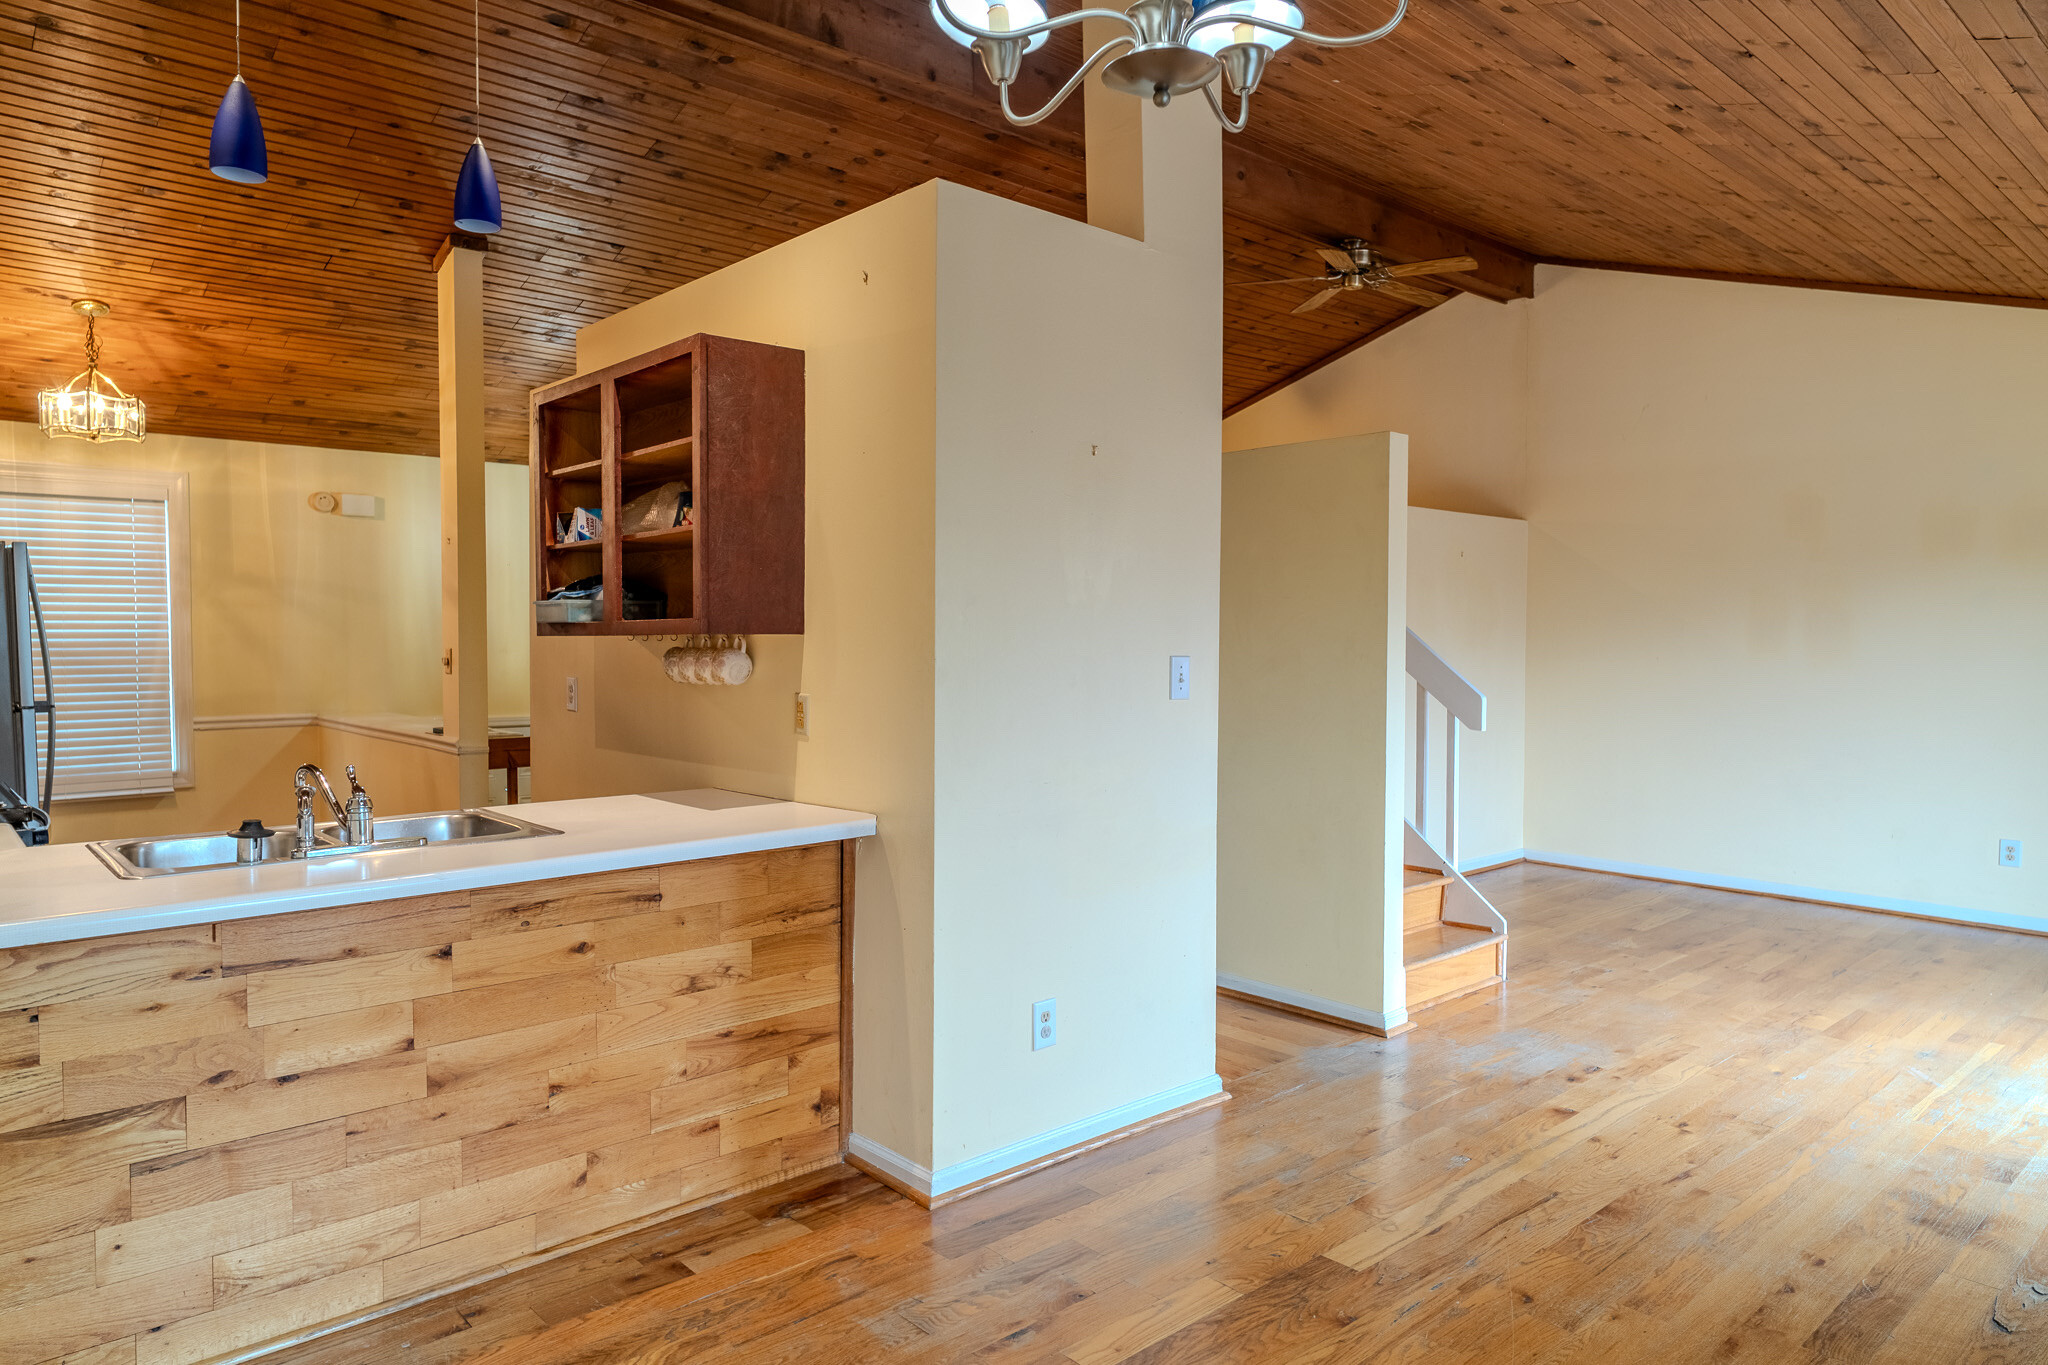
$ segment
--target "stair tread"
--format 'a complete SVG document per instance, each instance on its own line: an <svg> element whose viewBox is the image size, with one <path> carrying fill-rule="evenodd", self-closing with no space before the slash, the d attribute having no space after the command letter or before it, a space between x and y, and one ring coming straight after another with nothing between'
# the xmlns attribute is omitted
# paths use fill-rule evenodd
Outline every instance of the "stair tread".
<svg viewBox="0 0 2048 1365"><path fill-rule="evenodd" d="M1449 884L1449 876L1433 869L1413 867L1404 867L1404 892L1439 885Z"/></svg>
<svg viewBox="0 0 2048 1365"><path fill-rule="evenodd" d="M1487 929L1446 923L1437 923L1411 930L1403 934L1403 968L1409 968L1495 944L1506 939L1504 933Z"/></svg>

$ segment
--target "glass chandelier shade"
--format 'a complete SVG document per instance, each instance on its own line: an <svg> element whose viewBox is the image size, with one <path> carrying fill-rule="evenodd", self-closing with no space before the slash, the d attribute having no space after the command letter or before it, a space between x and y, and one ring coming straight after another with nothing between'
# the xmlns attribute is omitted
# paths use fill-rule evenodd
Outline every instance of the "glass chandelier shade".
<svg viewBox="0 0 2048 1365"><path fill-rule="evenodd" d="M108 305L91 300L78 300L72 308L87 319L86 367L61 388L42 390L38 395L39 426L44 435L100 442L142 440L146 433L146 408L141 399L129 395L98 369L99 350L94 321L110 312Z"/></svg>
<svg viewBox="0 0 2048 1365"><path fill-rule="evenodd" d="M255 98L241 75L237 73L223 96L212 126L209 155L209 167L216 176L240 184L259 184L268 179L267 149Z"/></svg>
<svg viewBox="0 0 2048 1365"><path fill-rule="evenodd" d="M1274 52L1292 42L1292 35L1249 24L1218 24L1196 29L1188 35L1188 46L1212 56L1233 43L1254 43ZM1300 8L1287 0L1212 0L1196 8L1196 17L1205 19L1219 15L1241 15L1260 18L1295 28L1303 27L1304 15Z"/></svg>
<svg viewBox="0 0 2048 1365"><path fill-rule="evenodd" d="M936 13L940 27L951 39L970 48L977 39L951 20L956 16L965 23L979 28L1007 32L1046 22L1047 14L1039 0L1012 0L1006 4L999 0L941 0ZM1049 35L1041 32L1026 40L1024 51L1029 52L1043 48Z"/></svg>

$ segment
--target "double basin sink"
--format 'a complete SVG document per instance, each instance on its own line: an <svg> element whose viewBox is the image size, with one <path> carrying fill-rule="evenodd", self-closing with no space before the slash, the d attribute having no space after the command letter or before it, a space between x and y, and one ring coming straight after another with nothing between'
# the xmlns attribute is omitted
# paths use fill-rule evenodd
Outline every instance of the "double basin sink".
<svg viewBox="0 0 2048 1365"><path fill-rule="evenodd" d="M460 810L376 819L374 843L347 849L339 824L318 825L310 855L323 861L338 857L372 856L400 849L514 840L559 834L558 830L498 814L474 810ZM228 833L93 842L87 846L116 876L132 879L301 860L297 829L283 827L268 839L265 855L258 864L238 861L238 838Z"/></svg>

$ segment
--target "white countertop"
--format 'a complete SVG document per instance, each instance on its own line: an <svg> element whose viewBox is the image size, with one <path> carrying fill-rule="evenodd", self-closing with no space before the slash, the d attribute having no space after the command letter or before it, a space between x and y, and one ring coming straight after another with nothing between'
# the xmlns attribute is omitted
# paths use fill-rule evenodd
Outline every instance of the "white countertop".
<svg viewBox="0 0 2048 1365"><path fill-rule="evenodd" d="M877 831L872 814L708 790L524 804L490 809L563 833L524 839L438 846L135 879L118 878L82 843L23 848L10 837L0 842L0 949L653 865L870 836Z"/></svg>

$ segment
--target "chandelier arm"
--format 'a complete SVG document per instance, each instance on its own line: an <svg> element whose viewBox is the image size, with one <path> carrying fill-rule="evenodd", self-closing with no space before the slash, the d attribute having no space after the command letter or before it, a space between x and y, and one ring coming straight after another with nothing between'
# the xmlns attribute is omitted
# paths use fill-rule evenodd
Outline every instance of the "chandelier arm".
<svg viewBox="0 0 2048 1365"><path fill-rule="evenodd" d="M1139 34L1138 25L1123 11L1097 8L1081 10L1051 18L1038 24L1002 31L983 29L969 23L943 6L943 0L931 0L931 9L935 19L943 26L949 25L974 37L991 41L1024 40L1093 18L1120 22L1130 29L1134 42Z"/></svg>
<svg viewBox="0 0 2048 1365"><path fill-rule="evenodd" d="M1249 14L1221 14L1196 18L1182 31L1181 40L1184 44L1188 36L1198 29L1219 24L1244 24L1312 42L1320 46L1338 48L1361 46L1387 36L1401 23L1408 7L1408 0L1399 0L1395 13L1383 26L1361 34L1345 36L1323 35Z"/></svg>
<svg viewBox="0 0 2048 1365"><path fill-rule="evenodd" d="M1218 121L1227 132L1242 133L1248 122L1250 91L1239 94L1239 114L1234 121L1226 115L1222 102L1215 92L1213 82L1202 87L1203 92Z"/></svg>
<svg viewBox="0 0 2048 1365"><path fill-rule="evenodd" d="M1008 121L1017 126L1031 126L1049 117L1105 58L1123 47L1136 47L1136 39L1120 36L1104 44L1083 63L1042 108L1032 114L1020 115L1010 107L1010 82L1004 82L999 87L1001 109Z"/></svg>

